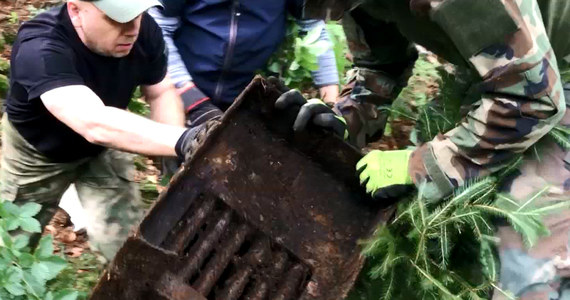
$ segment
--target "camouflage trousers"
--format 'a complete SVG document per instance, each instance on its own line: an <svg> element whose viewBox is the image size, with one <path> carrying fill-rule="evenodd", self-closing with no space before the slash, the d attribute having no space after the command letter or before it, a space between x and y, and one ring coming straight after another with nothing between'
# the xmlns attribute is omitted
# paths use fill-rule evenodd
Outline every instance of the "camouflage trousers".
<svg viewBox="0 0 570 300"><path fill-rule="evenodd" d="M550 231L550 235L540 239L536 245L529 249L524 244L520 236L508 223L498 227L497 235L500 239L499 251L501 264L500 277L500 285L501 289L510 291L522 300L539 299L539 300L570 299L570 210L564 210L548 216L543 220ZM550 137L544 137L535 147L535 151L528 151L526 159L512 179L506 182L502 189L510 198L521 203L540 193L538 200L546 204L570 201L570 151L564 149ZM570 127L570 111L567 110L561 124L566 127ZM510 299L499 291L495 291L493 300Z"/></svg>
<svg viewBox="0 0 570 300"><path fill-rule="evenodd" d="M3 201L11 201L18 205L34 202L42 205L42 209L36 217L42 226L47 225L57 210L60 199L69 186L74 182L81 203L87 215L87 230L90 246L103 258L110 261L119 249L129 233L130 228L137 224L143 213L142 204L138 185L134 180L134 171L133 155L119 151L109 149L95 157L67 163L52 163L21 137L4 115L2 122L2 158L0 174L0 195ZM39 233L31 236L32 244L39 239Z"/></svg>

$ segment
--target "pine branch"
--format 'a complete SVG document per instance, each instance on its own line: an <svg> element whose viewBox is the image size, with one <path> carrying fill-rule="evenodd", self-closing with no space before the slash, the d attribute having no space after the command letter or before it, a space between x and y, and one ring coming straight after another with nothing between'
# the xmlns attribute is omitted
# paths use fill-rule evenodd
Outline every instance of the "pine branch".
<svg viewBox="0 0 570 300"><path fill-rule="evenodd" d="M570 149L570 128L563 127L562 125L556 125L548 134L548 136L552 137L558 144L566 150Z"/></svg>
<svg viewBox="0 0 570 300"><path fill-rule="evenodd" d="M412 261L410 259L410 262L418 271L421 275L425 277L428 281L434 285L447 296L452 297L449 299L455 299L460 300L460 298L456 296L447 289L441 282L436 279L428 272L417 265Z"/></svg>

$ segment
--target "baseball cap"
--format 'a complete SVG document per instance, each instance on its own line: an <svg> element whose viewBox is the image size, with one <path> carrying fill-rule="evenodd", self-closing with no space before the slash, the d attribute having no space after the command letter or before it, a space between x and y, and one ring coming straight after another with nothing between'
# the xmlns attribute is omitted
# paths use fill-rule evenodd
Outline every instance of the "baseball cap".
<svg viewBox="0 0 570 300"><path fill-rule="evenodd" d="M134 19L148 9L155 6L162 6L158 0L83 0L93 3L96 7L102 11L110 18L117 22L121 23L125 23L129 22Z"/></svg>

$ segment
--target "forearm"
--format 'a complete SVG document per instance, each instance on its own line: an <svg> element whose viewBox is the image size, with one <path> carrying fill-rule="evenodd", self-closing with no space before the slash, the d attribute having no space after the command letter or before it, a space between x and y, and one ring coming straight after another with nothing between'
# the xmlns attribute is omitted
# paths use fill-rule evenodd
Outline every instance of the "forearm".
<svg viewBox="0 0 570 300"><path fill-rule="evenodd" d="M186 128L159 123L118 108L106 106L96 94L86 86L79 85L56 88L41 95L43 104L53 116L90 142L96 144L131 152L149 155L164 156L174 156L176 143ZM160 94L160 90L168 86L166 81L162 84L143 87L149 95Z"/></svg>
<svg viewBox="0 0 570 300"><path fill-rule="evenodd" d="M562 119L566 108L558 70L550 44L543 29L532 24L533 20L524 18L514 9L508 16L514 15L518 22L517 27L508 34L499 38L506 44L481 45L483 50L465 58L482 78L482 82L479 86L482 92L481 98L459 126L444 135L439 136L416 151L410 165L410 172L416 184L426 183L432 198L440 198L449 194L456 188L479 178L502 170L511 165L514 160L548 133ZM457 26L445 27L443 23L441 27L450 32L450 36L460 36ZM464 48L464 52L477 47ZM525 30L533 27L537 30ZM541 16L537 10L536 15Z"/></svg>
<svg viewBox="0 0 570 300"><path fill-rule="evenodd" d="M86 122L84 128L78 132L90 142L96 144L129 152L155 156L176 156L174 148L178 140L184 131L184 127L158 123L132 113L113 107L101 106L95 111L91 111L92 118Z"/></svg>
<svg viewBox="0 0 570 300"><path fill-rule="evenodd" d="M182 100L174 88L168 90L162 94L153 99L146 99L150 104L150 118L154 121L165 124L183 127L185 122Z"/></svg>

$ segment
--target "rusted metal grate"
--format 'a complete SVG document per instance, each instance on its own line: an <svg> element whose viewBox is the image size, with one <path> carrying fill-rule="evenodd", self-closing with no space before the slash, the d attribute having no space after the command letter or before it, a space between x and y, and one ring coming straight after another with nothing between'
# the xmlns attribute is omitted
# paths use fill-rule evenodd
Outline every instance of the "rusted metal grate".
<svg viewBox="0 0 570 300"><path fill-rule="evenodd" d="M272 105L281 92L260 78L256 78L225 115L220 126L211 132L194 156L176 176L145 218L134 235L129 238L103 276L92 294L92 300L109 299L208 300L229 299L331 300L342 299L352 286L363 264L358 242L369 236L373 230L388 214L367 196L360 186L353 167L361 157L360 152L337 138L323 132L293 133L291 128L296 111L276 112Z"/></svg>
<svg viewBox="0 0 570 300"><path fill-rule="evenodd" d="M271 242L269 238L236 215L231 208L221 201L210 196L199 195L196 201L192 204L183 218L168 235L160 247L173 251L183 258L183 265L176 275L202 295L209 295L208 299L222 299L226 300L249 299L294 299L301 294L310 275L309 269L282 247Z"/></svg>

